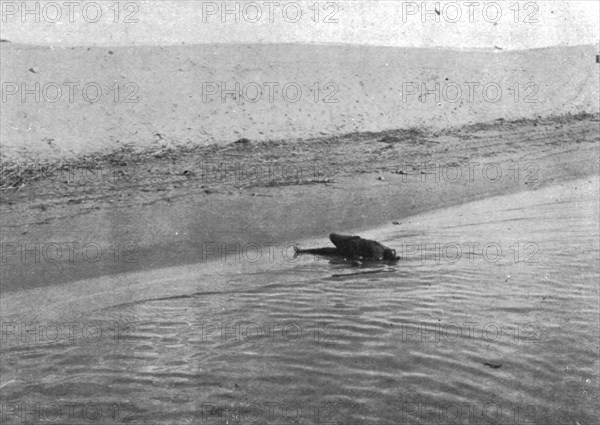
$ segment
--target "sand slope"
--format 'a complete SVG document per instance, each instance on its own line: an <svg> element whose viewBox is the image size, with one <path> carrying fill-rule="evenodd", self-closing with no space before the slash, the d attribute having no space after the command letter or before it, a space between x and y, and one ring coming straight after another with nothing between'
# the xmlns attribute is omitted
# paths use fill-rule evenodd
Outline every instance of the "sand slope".
<svg viewBox="0 0 600 425"><path fill-rule="evenodd" d="M595 61L597 47L571 47L512 52L463 52L382 47L274 45L206 45L167 47L95 48L49 48L2 43L1 68L4 95L1 115L2 161L61 158L112 151L125 145L144 150L153 145L203 145L216 142L227 143L242 137L258 140L293 139L361 131L377 131L422 125L439 128L503 118L512 119L583 111L598 112L600 66ZM203 99L203 84L207 82L225 82L229 88L254 82L263 88L262 98L254 103L242 100L238 104L230 95L223 103L219 94ZM51 100L57 96L54 87L41 94L39 103L29 94L23 103L20 94L8 96L6 82L33 88L37 81L43 89L45 84L55 83L63 87L62 97L55 103L45 102L44 95ZM417 94L402 99L403 83L415 83L418 88L424 81L431 90L440 82L440 103L430 94L423 103ZM103 88L103 97L91 105L82 96L81 87L87 83L99 83ZM283 99L281 88L289 82L301 85L302 95L296 103ZM489 101L497 95L491 88L485 100L481 86L495 82L503 91L497 103ZM450 102L457 97L456 91L443 92L444 83L454 82L463 88L461 101ZM122 102L134 89L125 83L135 83L139 88L137 104ZM66 81L79 83L70 102ZM470 101L466 82L480 83ZM275 83L273 101L269 100L268 82ZM247 93L248 99L256 96L254 85ZM115 81L121 86L115 103ZM295 89L289 88L288 99L295 97ZM327 96L338 103L324 103ZM93 98L96 92L90 87L88 94ZM316 86L320 90L315 102ZM519 84L519 95L513 90Z"/></svg>
<svg viewBox="0 0 600 425"><path fill-rule="evenodd" d="M0 205L0 238L6 253L15 247L16 253L4 256L0 273L0 288L2 293L92 277L202 261L204 243L241 244L275 242L280 247L304 239L325 238L331 232L354 233L427 211L503 194L533 190L564 181L598 175L599 117L595 115L511 122L503 121L429 133L394 131L384 133L358 134L297 142L257 142L164 151L158 156L121 154L96 160L103 170L102 175L82 173L85 164L70 178L52 173L46 178L18 181L17 189L3 190ZM104 254L98 262L83 261L81 252L71 261L66 252L61 261L36 260L31 253L24 256L22 247L75 241L96 244ZM261 179L250 173L236 174L230 167L225 175L202 166L204 163L262 167ZM114 261L115 246L124 246L132 242L138 249L135 262ZM458 164L462 170L459 178L449 169L448 179L441 178L439 168L419 169L421 164ZM497 175L492 169L488 179L484 177L482 164L497 163L501 170ZM283 175L283 166L294 167L303 173ZM112 179L120 171L127 171L129 178ZM481 164L470 172L470 164Z"/></svg>

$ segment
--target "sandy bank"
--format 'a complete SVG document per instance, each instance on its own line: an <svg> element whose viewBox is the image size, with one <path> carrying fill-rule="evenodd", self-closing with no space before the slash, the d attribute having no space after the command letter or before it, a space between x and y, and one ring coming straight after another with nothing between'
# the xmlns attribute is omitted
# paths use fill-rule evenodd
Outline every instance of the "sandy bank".
<svg viewBox="0 0 600 425"><path fill-rule="evenodd" d="M144 151L150 147L203 146L213 143L226 144L243 137L260 141L279 139L293 140L368 131L375 132L420 126L442 129L498 119L510 120L568 113L598 112L600 68L596 62L597 46L562 47L512 52L473 52L364 46L244 45L209 45L153 47L107 48L91 47L55 48L2 43L0 70L4 84L1 133L3 161L67 158L100 153L104 154L125 148ZM33 94L23 96L23 88L33 89ZM238 96L226 95L224 90L233 90Z"/></svg>
<svg viewBox="0 0 600 425"><path fill-rule="evenodd" d="M2 245L2 291L12 291L118 273L199 262L206 254L208 243L225 243L229 246L289 242L312 237L320 238L332 231L345 231L368 228L404 218L423 211L455 205L495 195L536 189L554 183L598 174L598 117L585 114L539 120L502 121L442 131L401 130L384 133L366 133L294 142L251 142L155 151L139 156L124 152L94 159L95 175L70 163L60 178L54 173L34 181L19 180L18 189L4 190L1 207ZM57 245L64 243L60 260L51 262L57 255ZM94 247L83 255L82 247L90 244ZM218 252L207 255L218 259ZM260 170L263 178L254 178ZM103 255L95 262L99 250Z"/></svg>

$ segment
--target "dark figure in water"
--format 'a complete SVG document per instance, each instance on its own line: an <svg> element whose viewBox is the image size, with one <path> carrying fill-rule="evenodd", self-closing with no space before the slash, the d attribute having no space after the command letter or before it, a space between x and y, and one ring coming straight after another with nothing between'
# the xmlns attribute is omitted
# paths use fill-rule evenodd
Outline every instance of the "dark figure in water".
<svg viewBox="0 0 600 425"><path fill-rule="evenodd" d="M376 241L364 239L358 236L348 236L332 233L329 237L332 242L335 246L335 248L328 247L312 249L301 249L297 248L296 252L300 254L305 253L326 256L341 256L354 262L359 261L394 261L399 259L395 250L387 247Z"/></svg>

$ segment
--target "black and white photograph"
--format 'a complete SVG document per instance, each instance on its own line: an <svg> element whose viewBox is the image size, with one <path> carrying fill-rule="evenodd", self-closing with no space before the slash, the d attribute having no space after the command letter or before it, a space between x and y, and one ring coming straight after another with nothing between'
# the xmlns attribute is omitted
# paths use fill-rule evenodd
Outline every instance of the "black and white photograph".
<svg viewBox="0 0 600 425"><path fill-rule="evenodd" d="M600 419L600 2L593 0L404 1L398 0L39 0L0 1L0 425L317 425L595 425Z"/></svg>

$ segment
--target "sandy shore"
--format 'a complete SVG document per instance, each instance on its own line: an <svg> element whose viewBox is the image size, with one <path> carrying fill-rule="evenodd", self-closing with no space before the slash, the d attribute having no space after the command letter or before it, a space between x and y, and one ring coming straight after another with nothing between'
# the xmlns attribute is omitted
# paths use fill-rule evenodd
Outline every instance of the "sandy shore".
<svg viewBox="0 0 600 425"><path fill-rule="evenodd" d="M55 164L4 166L2 184L2 256L1 291L14 291L105 275L218 259L221 254L218 243L225 243L233 256L249 244L279 244L322 237L333 231L355 231L394 221L401 221L414 214L500 194L530 190L599 173L598 115L581 114L533 120L498 121L446 130L401 130L378 133L358 133L297 141L260 142L244 140L227 145L164 148L135 155L127 150L59 165L65 169L58 173Z"/></svg>
<svg viewBox="0 0 600 425"><path fill-rule="evenodd" d="M310 46L277 44L102 47L48 47L4 43L0 52L0 71L6 84L1 119L2 161L78 158L82 155L108 154L123 148L143 151L149 148L204 146L211 143L225 145L243 137L256 141L295 140L370 131L376 132L415 127L442 129L497 120L533 119L560 114L598 111L600 69L596 61L598 46L574 46L518 51L489 52L341 45Z"/></svg>

